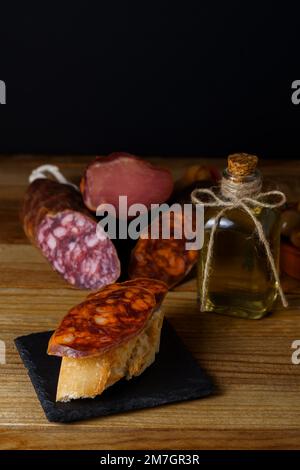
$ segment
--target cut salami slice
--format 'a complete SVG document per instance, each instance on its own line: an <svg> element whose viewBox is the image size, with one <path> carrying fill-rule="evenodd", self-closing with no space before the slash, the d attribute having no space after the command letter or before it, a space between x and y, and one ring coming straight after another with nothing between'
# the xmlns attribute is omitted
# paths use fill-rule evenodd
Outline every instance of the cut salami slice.
<svg viewBox="0 0 300 470"><path fill-rule="evenodd" d="M64 279L75 287L87 289L98 289L117 280L120 274L120 263L114 245L101 228L97 227L97 223L84 206L79 192L69 185L60 183L44 178L40 178L31 183L25 195L22 211L22 218L25 232L31 242L39 248L55 270L62 275Z"/></svg>
<svg viewBox="0 0 300 470"><path fill-rule="evenodd" d="M123 214L118 214L119 202L119 196L127 196L127 201L128 207L136 203L143 204L149 209L151 204L157 204L165 202L170 196L173 190L173 181L172 176L169 170L153 166L148 162L127 153L113 153L106 157L97 157L87 168L81 182L80 187L85 204L90 210L95 211L100 204L111 204L115 207L117 215L122 216Z"/></svg>

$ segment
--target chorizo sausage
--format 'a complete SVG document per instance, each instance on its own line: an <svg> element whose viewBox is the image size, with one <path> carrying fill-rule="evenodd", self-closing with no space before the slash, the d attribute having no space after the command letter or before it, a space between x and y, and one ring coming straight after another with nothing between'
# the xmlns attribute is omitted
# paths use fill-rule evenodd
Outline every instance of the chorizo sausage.
<svg viewBox="0 0 300 470"><path fill-rule="evenodd" d="M161 304L164 298L168 291L168 287L166 283L162 281L156 279L146 278L138 278L136 279L128 280L121 283L116 283L106 287L94 293L88 294L87 299L107 296L111 292L118 289L120 287L133 287L131 286L141 287L151 292L155 296L157 307Z"/></svg>
<svg viewBox="0 0 300 470"><path fill-rule="evenodd" d="M70 310L50 339L47 354L77 358L98 356L122 344L138 334L142 331L156 306L155 296L148 290L141 287L133 286L122 287L117 285L113 285L103 289L102 296L90 298Z"/></svg>
<svg viewBox="0 0 300 470"><path fill-rule="evenodd" d="M99 227L96 234L97 222L84 206L80 192L69 185L60 183L46 178L39 178L32 182L28 188L25 195L21 215L25 232L31 242L39 248L55 270L68 282L77 288L98 289L117 280L120 274L120 263L113 243Z"/></svg>
<svg viewBox="0 0 300 470"><path fill-rule="evenodd" d="M151 238L150 230L151 226L148 227L148 237L140 237L136 245L132 251L128 270L129 278L134 279L144 277L160 280L166 283L170 289L186 277L197 261L198 257L198 250L186 250L186 243L187 241L184 235L184 230L182 230L182 237L177 239L174 235L174 228L176 223L184 224L184 217L174 216L170 221L170 238L164 239L160 233L158 238Z"/></svg>

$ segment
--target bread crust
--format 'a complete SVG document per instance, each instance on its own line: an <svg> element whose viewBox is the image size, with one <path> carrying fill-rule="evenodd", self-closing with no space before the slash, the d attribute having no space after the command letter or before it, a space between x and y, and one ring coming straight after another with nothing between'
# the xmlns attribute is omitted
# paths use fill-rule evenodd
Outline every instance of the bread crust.
<svg viewBox="0 0 300 470"><path fill-rule="evenodd" d="M129 380L133 377L139 375L154 362L156 354L159 350L161 329L163 322L163 312L161 308L162 301L168 290L165 282L144 278L119 283L112 284L95 293L90 294L84 302L70 310L50 339L48 353L63 356L61 366L57 390L57 401L67 401L80 398L93 398L101 393L107 388L123 378Z"/></svg>
<svg viewBox="0 0 300 470"><path fill-rule="evenodd" d="M66 402L73 399L86 398L93 398L100 394L107 388L123 378L129 380L133 377L139 375L154 362L156 354L159 352L161 327L163 323L163 311L159 309L154 312L141 334L115 349L101 356L76 359L68 357L63 357L62 360L58 384L56 400Z"/></svg>

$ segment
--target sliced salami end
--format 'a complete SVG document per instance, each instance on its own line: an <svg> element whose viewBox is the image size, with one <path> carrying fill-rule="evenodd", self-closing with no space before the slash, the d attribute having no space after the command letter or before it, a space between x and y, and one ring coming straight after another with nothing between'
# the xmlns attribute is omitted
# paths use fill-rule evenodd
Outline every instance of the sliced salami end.
<svg viewBox="0 0 300 470"><path fill-rule="evenodd" d="M103 230L103 236L101 236L101 228L96 231L97 226L96 222L91 219L86 215L75 211L67 210L54 215L50 214L45 216L36 231L36 240L39 247L44 255L52 265L53 269L60 273L67 282L79 288L88 289L98 289L117 280L120 274L120 263L114 246Z"/></svg>

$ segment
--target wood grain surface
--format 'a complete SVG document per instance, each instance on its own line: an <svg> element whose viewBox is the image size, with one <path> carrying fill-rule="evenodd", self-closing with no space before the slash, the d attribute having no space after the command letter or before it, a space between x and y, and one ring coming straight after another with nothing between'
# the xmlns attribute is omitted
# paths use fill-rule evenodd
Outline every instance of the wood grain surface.
<svg viewBox="0 0 300 470"><path fill-rule="evenodd" d="M195 280L190 279L168 294L165 304L166 315L190 350L213 379L217 387L215 395L208 398L65 425L51 423L47 421L13 343L14 338L21 335L55 328L61 318L69 308L85 297L86 292L71 288L53 271L43 257L26 240L19 221L18 212L30 171L37 166L50 160L47 156L34 157L18 155L0 159L0 340L5 341L7 349L6 365L0 365L0 449L219 449L257 449L300 448L300 367L291 363L291 343L300 337L300 284L286 277L282 280L291 305L285 311L277 304L272 315L260 321L253 321L224 317L214 314L201 314L197 311ZM265 175L274 179L280 188L286 190L291 198L300 198L300 162L283 161L283 163L266 162L263 169ZM90 157L51 157L51 162L58 164L67 177L76 182ZM168 160L150 159L171 168L176 178L185 166L205 159L176 159ZM225 160L209 160L222 168Z"/></svg>

